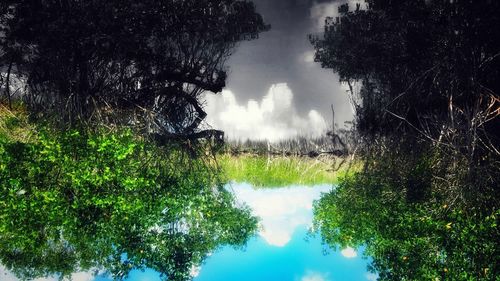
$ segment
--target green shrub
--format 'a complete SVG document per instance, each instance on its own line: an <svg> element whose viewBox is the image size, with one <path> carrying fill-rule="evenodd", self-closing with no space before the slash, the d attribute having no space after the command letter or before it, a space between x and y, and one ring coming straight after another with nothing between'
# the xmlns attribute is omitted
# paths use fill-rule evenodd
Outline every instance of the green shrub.
<svg viewBox="0 0 500 281"><path fill-rule="evenodd" d="M258 187L281 187L291 185L304 185L333 184L337 183L338 178L355 169L355 166L351 171L346 168L350 165L346 164L338 171L333 171L333 163L330 159L324 160L302 157L288 157L288 156L268 158L264 156L246 156L248 155L234 156L225 154L219 156L218 160L227 179L238 182L246 182Z"/></svg>
<svg viewBox="0 0 500 281"><path fill-rule="evenodd" d="M500 238L498 227L500 211L494 208L479 209L482 205L472 208L465 208L452 201L448 202L442 193L442 187L428 179L432 176L437 176L438 171L433 169L431 163L433 157L424 156L416 161L417 165L395 165L391 159L378 159L367 170L350 175L340 181L339 186L314 204L314 229L320 233L325 243L335 249L348 246L353 247L366 246L365 255L372 258L371 269L379 274L379 280L494 280L498 274L498 251L497 242ZM413 190L415 178L420 180L418 190ZM396 161L405 162L400 154Z"/></svg>
<svg viewBox="0 0 500 281"><path fill-rule="evenodd" d="M56 274L66 278L73 272L95 268L108 270L115 278L126 276L131 269L149 267L157 270L172 280L188 280L190 270L201 263L207 254L224 244L240 246L256 231L256 220L247 208L236 208L233 196L223 188L223 184L215 169L200 159L193 159L176 146L160 147L135 137L131 131L103 132L90 132L74 130L63 132L42 128L31 132L34 136L28 143L10 138L0 138L0 262L22 278L33 278Z"/></svg>

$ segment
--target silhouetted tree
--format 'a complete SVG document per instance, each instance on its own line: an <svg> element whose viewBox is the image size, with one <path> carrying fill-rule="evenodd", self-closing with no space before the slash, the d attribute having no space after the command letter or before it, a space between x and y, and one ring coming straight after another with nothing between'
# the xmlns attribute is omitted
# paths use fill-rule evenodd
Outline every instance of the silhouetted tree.
<svg viewBox="0 0 500 281"><path fill-rule="evenodd" d="M466 0L452 1L396 1L370 0L367 9L351 12L344 5L339 9L341 16L339 22L327 19L323 38L310 38L316 49L316 59L323 67L330 68L339 73L340 80L348 84L357 111L356 120L357 130L368 139L367 145L382 147L376 139L387 138L406 144L405 153L421 153L422 140L449 151L442 155L453 155L447 163L465 163L469 184L462 186L470 199L476 198L473 193L479 188L474 184L475 180L486 173L492 180L482 188L497 188L494 179L495 171L485 159L498 159L500 142L500 58L500 3L496 1L470 1ZM353 90L355 82L360 86L358 91Z"/></svg>
<svg viewBox="0 0 500 281"><path fill-rule="evenodd" d="M114 123L142 125L145 132L181 136L194 135L197 128L206 115L200 103L200 94L206 91L219 93L225 85L226 75L225 62L239 41L257 38L259 33L268 29L252 3L247 1L227 0L205 0L169 1L151 0L134 1L128 0L93 1L73 0L56 1L46 0L10 0L3 2L0 26L5 26L5 37L2 42L3 53L0 67L12 65L16 75L27 77L28 89L25 98L32 112L60 116L67 123L97 120Z"/></svg>
<svg viewBox="0 0 500 281"><path fill-rule="evenodd" d="M327 18L324 36L310 38L316 50L315 58L323 67L333 69L347 85L356 110L356 127L361 139L363 169L343 180L336 189L321 199L315 206L315 228L320 230L325 242L332 246L366 246L367 252L373 259L370 267L379 274L379 280L492 280L498 275L497 250L493 241L499 240L497 225L500 203L500 79L500 1L438 0L419 1L368 0L368 7L351 12L345 4L339 10L339 19Z"/></svg>
<svg viewBox="0 0 500 281"><path fill-rule="evenodd" d="M339 9L341 16L338 24L331 18L326 21L324 38L311 38L316 50L316 59L323 67L330 68L339 73L341 81L351 84L362 83L362 88L355 95L358 129L368 135L389 135L395 132L399 135L402 130L416 132L423 137L442 142L450 131L459 130L463 133L467 131L483 131L477 134L483 137L484 146L491 150L499 144L498 110L500 93L500 83L497 78L500 74L500 24L500 3L492 1L394 1L370 0L369 9L350 12L344 5Z"/></svg>

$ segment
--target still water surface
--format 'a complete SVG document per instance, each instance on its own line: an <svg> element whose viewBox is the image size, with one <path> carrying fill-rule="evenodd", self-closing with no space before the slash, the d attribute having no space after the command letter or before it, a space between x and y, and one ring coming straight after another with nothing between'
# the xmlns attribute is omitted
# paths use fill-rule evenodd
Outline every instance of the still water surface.
<svg viewBox="0 0 500 281"><path fill-rule="evenodd" d="M309 187L292 186L284 188L262 189L255 189L247 184L232 184L227 187L234 192L238 201L251 207L253 214L259 217L261 227L258 235L250 240L244 249L235 249L231 247L224 247L211 255L201 267L193 270L194 281L212 281L216 280L233 281L337 281L350 281L375 280L377 276L366 271L369 260L362 258L362 250L347 249L337 252L329 251L325 252L325 248L321 243L319 235L312 236L307 233L311 225L313 214L312 209L313 201L320 198L321 194L332 189L328 185ZM159 274L151 270L142 271L136 270L130 273L129 280L160 280ZM97 280L109 280L104 277Z"/></svg>
<svg viewBox="0 0 500 281"><path fill-rule="evenodd" d="M209 255L204 264L197 268L193 268L191 274L195 281L251 281L352 281L375 280L377 276L367 271L367 265L371 260L362 258L362 249L345 249L337 252L328 250L322 245L320 236L308 234L313 218L313 201L320 198L321 194L330 191L332 187L327 185L310 187L292 186L284 188L264 188L256 189L247 184L233 184L227 185L227 189L234 193L238 204L249 206L255 216L260 219L260 226L258 234L250 239L244 248L223 247ZM132 270L126 280L135 281L161 280L159 273L151 269L144 270ZM72 279L78 281L110 281L111 277L103 274L96 276L90 272L80 272L72 275ZM0 267L0 280L18 280L11 273ZM49 277L40 280L57 280Z"/></svg>

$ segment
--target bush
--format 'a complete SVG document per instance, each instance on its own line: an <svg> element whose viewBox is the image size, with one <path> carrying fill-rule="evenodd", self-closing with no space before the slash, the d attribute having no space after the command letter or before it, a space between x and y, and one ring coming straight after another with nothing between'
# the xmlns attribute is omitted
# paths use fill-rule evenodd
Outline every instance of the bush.
<svg viewBox="0 0 500 281"><path fill-rule="evenodd" d="M247 208L236 208L233 196L225 190L214 168L200 159L193 159L176 146L160 147L135 137L131 131L103 132L92 132L73 130L60 133L47 128L40 128L32 132L34 137L25 142L0 137L0 262L23 278L32 278L56 274L66 278L73 272L97 268L107 270L116 278L125 276L133 268L151 267L173 280L189 280L191 268L201 263L207 254L223 244L243 245L249 236L256 231L256 220Z"/></svg>

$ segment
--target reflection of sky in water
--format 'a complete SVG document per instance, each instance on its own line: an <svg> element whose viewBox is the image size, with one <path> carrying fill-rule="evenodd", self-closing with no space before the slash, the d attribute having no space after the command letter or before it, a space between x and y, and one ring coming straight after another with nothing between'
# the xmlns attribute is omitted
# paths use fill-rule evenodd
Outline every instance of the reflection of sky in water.
<svg viewBox="0 0 500 281"><path fill-rule="evenodd" d="M245 250L237 250L230 247L224 247L210 256L199 270L194 270L192 274L197 275L194 281L320 281L351 281L376 280L376 275L368 273L366 269L368 261L362 258L355 250L350 248L324 255L324 249L319 236L311 237L307 236L307 231L312 222L312 207L313 201L320 198L321 194L330 190L332 186L300 187L293 187L274 189L260 189L254 190L249 184L233 184L230 188L236 195L238 202L247 204L261 220L261 229L258 236L253 238L249 241ZM128 279L132 281L149 281L160 280L158 273L152 270L133 270ZM102 277L93 277L91 273L76 273L71 278L76 281L106 281L110 279ZM0 265L0 279L8 281L17 279L7 272ZM58 280L55 278L45 278L37 280Z"/></svg>
<svg viewBox="0 0 500 281"><path fill-rule="evenodd" d="M254 215L261 217L262 228L258 236L250 240L244 251L234 249L226 247L210 256L202 267L195 281L226 280L251 281L324 281L375 280L376 276L367 272L366 267L368 261L360 257L354 249L346 249L341 252L332 252L327 255L322 254L324 249L319 236L311 237L307 236L307 231L312 222L312 207L313 201L320 198L321 194L330 190L332 186L300 187L292 187L276 189L259 189L255 190L248 184L234 184L232 188L239 202L245 203L252 208Z"/></svg>
<svg viewBox="0 0 500 281"><path fill-rule="evenodd" d="M253 210L253 214L261 219L261 224L262 228L259 234L268 244L275 246L285 246L290 240L295 230L299 228L306 228L310 226L312 222L312 208L313 200L319 199L322 192L327 192L331 190L331 186L326 185L313 188L296 187L265 189L260 189L254 190L250 185L244 184L238 184L231 187L239 202L245 203Z"/></svg>
<svg viewBox="0 0 500 281"><path fill-rule="evenodd" d="M282 247L271 246L263 239L257 238L252 239L244 252L230 248L224 248L220 251L213 254L205 263L195 281L225 280L244 281L331 281L368 280L369 275L366 270L366 260L359 258L346 258L338 253L323 254L323 247L318 239L305 239L307 232L306 227L298 227L288 243Z"/></svg>

